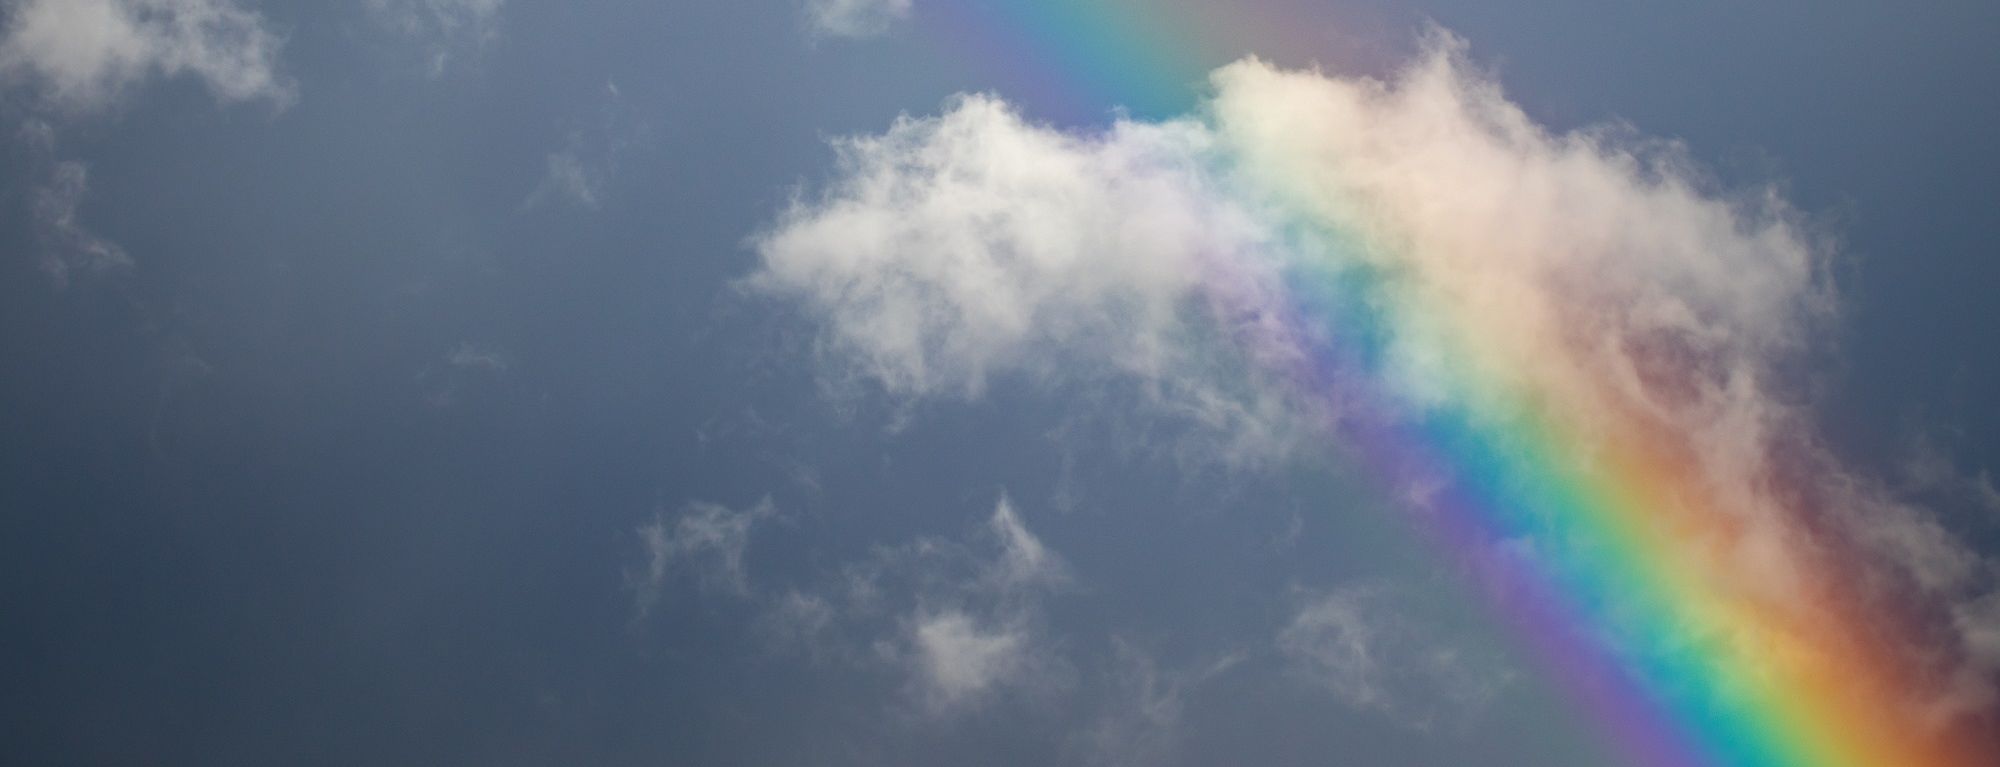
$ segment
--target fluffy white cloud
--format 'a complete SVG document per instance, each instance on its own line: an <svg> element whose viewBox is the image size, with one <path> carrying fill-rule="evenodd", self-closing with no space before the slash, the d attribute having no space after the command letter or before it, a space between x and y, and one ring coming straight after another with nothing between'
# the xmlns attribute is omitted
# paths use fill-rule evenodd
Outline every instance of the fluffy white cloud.
<svg viewBox="0 0 2000 767"><path fill-rule="evenodd" d="M1317 404L1273 384L1271 374L1222 343L1205 315L1203 291L1213 287L1247 311L1225 318L1230 332L1276 321L1251 306L1280 289L1276 269L1229 275L1227 284L1215 282L1208 265L1220 257L1266 249L1271 235L1249 211L1220 190L1203 165L1217 144L1213 131L1193 121L1155 125L1121 123L1102 136L1071 136L1032 125L992 98L973 95L936 119L902 119L885 135L840 142L841 180L817 199L803 200L757 242L764 266L749 282L756 289L798 300L826 326L822 346L830 374L878 384L899 396L977 398L995 377L1016 376L1044 383L1139 384L1134 394L1219 441L1219 454L1248 459L1283 452Z"/></svg>
<svg viewBox="0 0 2000 767"><path fill-rule="evenodd" d="M762 262L747 284L797 306L819 326L823 368L836 383L865 383L904 401L976 399L998 380L1069 393L1120 388L1139 409L1194 428L1202 447L1227 461L1289 455L1309 438L1341 435L1357 419L1393 423L1422 413L1454 413L1476 431L1545 419L1563 431L1562 468L1590 474L1642 461L1672 477L1676 495L1654 499L1663 515L1682 515L1673 554L1713 598L1764 621L1740 641L1841 642L1839 607L1809 596L1832 586L1860 603L1962 631L1908 633L1909 682L1936 694L1936 678L1992 679L1996 667L1979 652L1986 611L1957 608L1990 589L1991 564L1961 544L1933 515L1840 463L1818 436L1788 372L1834 313L1826 249L1772 190L1717 191L1672 143L1644 141L1616 128L1554 133L1539 127L1464 60L1459 43L1440 34L1427 54L1390 80L1345 78L1242 61L1213 73L1214 96L1195 117L1156 123L1124 121L1100 131L1062 131L1030 122L991 96L961 97L938 117L899 119L885 134L840 140L835 181L799 199L754 242ZM1450 476L1398 476L1416 504ZM1568 543L1554 535L1521 549L1559 557Z"/></svg>
<svg viewBox="0 0 2000 767"><path fill-rule="evenodd" d="M635 608L642 616L656 604L668 576L677 570L690 570L702 588L744 597L751 594L743 560L754 526L777 515L775 507L768 497L754 506L740 510L713 503L693 502L671 519L663 512L637 531L646 554L645 565L630 577L635 593Z"/></svg>
<svg viewBox="0 0 2000 767"><path fill-rule="evenodd" d="M8 4L7 32L0 44L0 74L38 84L53 101L64 108L83 110L103 107L134 86L150 78L191 75L201 80L220 101L237 102L262 99L283 106L294 97L292 86L279 72L277 58L284 40L268 28L262 16L229 0L21 0Z"/></svg>
<svg viewBox="0 0 2000 767"><path fill-rule="evenodd" d="M869 36L882 33L895 23L908 17L912 8L912 0L806 0L805 13L810 30L817 35L853 38Z"/></svg>

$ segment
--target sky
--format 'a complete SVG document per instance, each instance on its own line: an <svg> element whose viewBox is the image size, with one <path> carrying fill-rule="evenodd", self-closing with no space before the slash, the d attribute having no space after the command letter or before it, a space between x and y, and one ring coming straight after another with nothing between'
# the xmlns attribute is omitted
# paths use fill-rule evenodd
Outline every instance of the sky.
<svg viewBox="0 0 2000 767"><path fill-rule="evenodd" d="M0 762L27 764L1637 765L1992 764L2000 744L2000 365L1991 352L2000 184L2000 8L1988 3L1682 3L1099 0L577 0L0 0L0 719Z"/></svg>

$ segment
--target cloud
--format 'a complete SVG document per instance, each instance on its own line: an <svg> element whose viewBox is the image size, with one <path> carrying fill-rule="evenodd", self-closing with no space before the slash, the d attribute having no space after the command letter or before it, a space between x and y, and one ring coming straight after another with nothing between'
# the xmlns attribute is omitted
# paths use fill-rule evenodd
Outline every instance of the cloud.
<svg viewBox="0 0 2000 767"><path fill-rule="evenodd" d="M758 623L758 629L769 644L787 650L799 651L815 664L850 659L849 648L836 644L829 639L841 617L833 599L825 595L792 590L786 592L772 601Z"/></svg>
<svg viewBox="0 0 2000 767"><path fill-rule="evenodd" d="M1991 472L1985 469L1972 470L1961 466L1951 447L1941 435L1916 433L1909 436L1899 473L1900 488L1913 495L1934 499L1938 503L1968 509L1988 523L2000 520L2000 488L1996 488Z"/></svg>
<svg viewBox="0 0 2000 767"><path fill-rule="evenodd" d="M929 705L939 709L957 706L989 691L1020 674L1029 661L1029 636L1020 626L987 624L957 609L946 609L936 613L916 617L911 621L910 646Z"/></svg>
<svg viewBox="0 0 2000 767"><path fill-rule="evenodd" d="M1198 665L1166 668L1150 653L1123 637L1113 637L1108 703L1092 725L1078 733L1075 742L1083 762L1097 765L1132 766L1168 764L1178 746L1188 698L1199 685L1237 666L1245 657L1240 654L1228 654Z"/></svg>
<svg viewBox="0 0 2000 767"><path fill-rule="evenodd" d="M849 565L816 589L788 591L771 602L760 622L760 632L782 650L799 651L814 661L891 669L905 680L907 698L924 718L945 717L976 709L1004 695L1033 695L1061 688L1071 672L1049 637L1041 602L1071 583L1068 567L1029 530L1009 501L1002 498L986 521L986 548L935 538L920 538L901 545L879 549L867 560Z"/></svg>
<svg viewBox="0 0 2000 767"><path fill-rule="evenodd" d="M806 0L804 10L810 31L816 35L843 38L860 38L880 34L896 23L906 19L912 10L912 0Z"/></svg>
<svg viewBox="0 0 2000 767"><path fill-rule="evenodd" d="M82 111L102 108L148 78L193 75L219 100L229 102L264 100L282 108L296 97L291 82L279 73L277 59L284 40L267 27L262 16L229 0L22 0L9 4L7 34L0 42L0 73L12 80L32 82L60 108Z"/></svg>
<svg viewBox="0 0 2000 767"><path fill-rule="evenodd" d="M908 669L913 696L929 716L944 716L975 708L1002 693L1035 694L1062 686L1069 671L1047 638L1040 602L1050 589L1063 583L1062 567L1014 518L1010 506L1003 499L991 521L991 528L1001 533L999 557L980 568L990 577L964 580L940 579L938 571L912 573L928 584L915 592L915 604L899 618L900 634L875 646L880 656ZM1028 570L1018 569L1031 549L1037 558Z"/></svg>
<svg viewBox="0 0 2000 767"><path fill-rule="evenodd" d="M33 192L33 213L44 249L42 261L43 269L59 287L67 285L71 274L77 271L100 272L129 268L133 262L121 247L96 235L78 223L78 208L87 189L87 166L77 161L62 161L54 164L46 182Z"/></svg>
<svg viewBox="0 0 2000 767"><path fill-rule="evenodd" d="M1025 526L1009 499L1002 496L988 522L989 529L999 543L1000 553L991 570L1001 589L1019 589L1042 586L1058 586L1068 581L1067 566Z"/></svg>
<svg viewBox="0 0 2000 767"><path fill-rule="evenodd" d="M501 12L506 0L367 0L367 8L378 23L420 45L424 53L425 66L431 78L441 77L455 65L478 53L499 36Z"/></svg>
<svg viewBox="0 0 2000 767"><path fill-rule="evenodd" d="M541 184L528 200L527 205L533 207L551 199L562 200L581 207L594 208L598 205L600 190L603 180L599 170L587 166L581 156L581 137L573 133L565 147L548 155L545 161L545 174Z"/></svg>
<svg viewBox="0 0 2000 767"><path fill-rule="evenodd" d="M997 555L982 567L985 578L938 589L922 596L916 610L905 618L907 647L899 651L914 663L924 704L933 711L951 711L1006 686L1027 686L1046 680L1050 670L1042 660L1037 599L1042 593L1068 583L1067 567L1026 527L1008 499L1002 497L986 525L998 546Z"/></svg>
<svg viewBox="0 0 2000 767"><path fill-rule="evenodd" d="M1514 677L1497 658L1480 657L1441 638L1437 630L1424 630L1396 610L1393 592L1377 587L1352 586L1313 596L1302 603L1277 638L1277 644L1301 677L1330 692L1352 707L1380 712L1398 724L1419 729L1461 726L1479 713Z"/></svg>
<svg viewBox="0 0 2000 767"><path fill-rule="evenodd" d="M1214 342L1217 332L1198 315L1206 263L1222 254L1260 251L1270 235L1246 208L1222 193L1200 166L1217 142L1211 131L1192 121L1155 125L1121 123L1102 136L1071 136L1029 124L993 97L964 96L941 118L899 120L887 134L840 141L840 179L817 199L802 199L756 241L763 267L748 280L752 289L795 300L826 329L819 345L828 375L914 398L976 399L1000 376L1050 385L1132 385L1130 394L1214 443L1214 454L1249 461L1285 452L1300 436L1300 417L1318 406L1276 385L1232 347ZM1279 289L1275 270L1219 286L1249 297ZM1255 325L1273 320L1250 312L1227 321Z"/></svg>
<svg viewBox="0 0 2000 767"><path fill-rule="evenodd" d="M509 357L503 350L476 345L469 342L465 342L454 348L446 357L447 364L456 369L484 371L494 373L505 372L510 366Z"/></svg>
<svg viewBox="0 0 2000 767"><path fill-rule="evenodd" d="M1819 436L1797 371L1837 315L1827 245L1772 189L1718 190L1677 146L1613 126L1556 134L1537 125L1465 59L1461 42L1439 32L1423 55L1389 79L1350 78L1244 60L1215 71L1209 102L1186 118L1069 132L1033 123L993 96L960 96L936 117L901 117L883 134L838 140L833 181L797 199L752 241L761 261L745 286L795 307L820 330L815 349L831 391L874 390L903 403L977 401L994 385L1023 386L1089 403L1112 402L1182 446L1234 466L1288 460L1315 443L1373 450L1344 436L1442 419L1496 440L1539 422L1562 437L1544 448L1560 472L1663 476L1655 511L1679 521L1659 531L1678 568L1700 575L1706 599L1757 619L1744 636L1709 639L1757 648L1779 634L1843 653L1854 603L1906 630L1894 640L1901 693L1967 709L1988 698L2000 663L1983 651L1995 611L1971 608L1992 590L1992 563L1967 547L1930 511L1838 459ZM1456 480L1453 465L1403 470L1392 493L1424 507ZM1341 613L1328 606L1295 632L1300 648L1340 649ZM1580 556L1565 537L1524 522L1533 557ZM1321 653L1327 673L1365 669ZM1626 634L1636 653L1659 639Z"/></svg>
<svg viewBox="0 0 2000 767"><path fill-rule="evenodd" d="M54 159L54 130L45 122L31 119L19 132L20 144L29 155L31 172L42 178L30 192L30 211L39 242L41 267L58 289L67 286L76 272L100 273L131 268L132 260L120 246L99 236L82 225L79 210L88 189L88 166L78 161Z"/></svg>
<svg viewBox="0 0 2000 767"><path fill-rule="evenodd" d="M462 342L437 360L423 366L416 375L416 381L422 389L425 402L433 408L449 408L458 405L463 398L492 391L513 365L512 357L503 349L469 342Z"/></svg>
<svg viewBox="0 0 2000 767"><path fill-rule="evenodd" d="M188 75L200 80L217 100L227 103L261 100L283 109L297 97L292 82L278 71L277 59L284 40L267 27L262 16L229 0L17 0L0 4L6 15L4 37L0 37L0 79L30 88L38 100L34 109L45 116L26 119L16 136L31 160L31 174L39 178L28 191L31 215L40 243L41 266L60 289L78 272L100 273L131 268L133 260L121 246L92 232L80 222L80 209L89 190L89 164L55 157L55 128L45 117L56 113L83 114L110 108L132 90L153 79Z"/></svg>
<svg viewBox="0 0 2000 767"><path fill-rule="evenodd" d="M622 104L620 92L615 83L607 83L604 91L605 99L600 119L591 126L570 131L562 147L546 155L544 174L539 185L521 205L525 210L553 203L559 203L587 209L597 209L603 201L606 185L629 154L643 145L649 134L648 126L631 120Z"/></svg>
<svg viewBox="0 0 2000 767"><path fill-rule="evenodd" d="M776 506L767 498L750 508L738 510L714 503L697 502L689 504L671 519L663 512L637 531L646 555L644 567L628 576L635 593L635 611L643 617L658 602L667 578L676 571L689 571L703 589L739 596L750 596L750 590L744 562L752 531L760 523L776 516Z"/></svg>

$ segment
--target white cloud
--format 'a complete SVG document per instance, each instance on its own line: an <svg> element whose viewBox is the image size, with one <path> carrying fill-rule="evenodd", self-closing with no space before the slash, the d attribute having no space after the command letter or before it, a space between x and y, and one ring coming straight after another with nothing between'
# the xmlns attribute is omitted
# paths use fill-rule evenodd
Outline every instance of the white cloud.
<svg viewBox="0 0 2000 767"><path fill-rule="evenodd" d="M377 22L421 46L427 71L431 77L441 77L454 66L477 54L499 36L501 12L506 0L367 0L367 7Z"/></svg>
<svg viewBox="0 0 2000 767"><path fill-rule="evenodd" d="M1314 596L1302 604L1276 640L1280 649L1295 665L1302 677L1334 694L1350 706L1380 712L1399 724L1420 729L1461 726L1480 711L1514 677L1496 658L1480 657L1442 638L1435 626L1426 631L1397 611L1391 593L1381 588L1353 586Z"/></svg>
<svg viewBox="0 0 2000 767"><path fill-rule="evenodd" d="M740 596L750 596L750 590L744 560L754 526L777 515L775 507L768 497L754 506L740 510L717 504L700 502L689 504L671 519L663 512L637 531L646 555L645 565L630 577L635 593L635 610L643 616L657 603L669 575L680 570L690 571L702 588Z"/></svg>
<svg viewBox="0 0 2000 767"><path fill-rule="evenodd" d="M216 98L227 103L262 99L283 107L295 97L292 84L279 73L277 59L284 40L268 28L262 16L229 0L21 0L8 5L7 35L0 42L0 72L10 79L31 81L59 106L77 111L104 107L136 85L150 78L191 75L201 80Z"/></svg>
<svg viewBox="0 0 2000 767"><path fill-rule="evenodd" d="M762 262L746 285L797 306L822 330L816 346L833 391L864 383L902 402L974 400L1001 381L1102 402L1112 390L1184 441L1233 466L1287 456L1361 418L1394 424L1418 413L1462 413L1475 430L1545 417L1562 428L1564 469L1596 473L1621 454L1660 461L1679 495L1654 500L1692 521L1677 532L1676 566L1701 575L1707 603L1733 605L1764 622L1754 629L1837 644L1845 634L1824 629L1846 609L1808 596L1831 586L1869 609L1922 613L1924 625L1977 623L1996 612L1957 608L1991 589L1992 564L1966 547L1931 514L1841 463L1818 436L1802 395L1784 383L1835 313L1826 248L1772 190L1716 191L1676 144L1643 140L1620 128L1553 133L1537 125L1466 61L1458 41L1439 34L1426 54L1391 79L1347 78L1242 60L1213 73L1214 95L1196 116L1163 122L1122 121L1102 131L1063 131L1029 122L993 96L963 96L937 117L899 119L884 134L840 140L834 182L797 200L754 243ZM1929 680L1994 674L1970 649L1985 630L1968 625L1958 633L1902 635L1913 696L1940 693ZM1411 475L1398 490L1421 504L1448 476ZM1566 540L1548 539L1533 550L1562 557ZM1359 299L1333 288L1366 282ZM1339 638L1336 622L1315 636Z"/></svg>
<svg viewBox="0 0 2000 767"><path fill-rule="evenodd" d="M1017 589L1030 587L1063 584L1068 578L1066 566L1025 525L1009 500L1003 495L987 525L1000 544L1000 555L991 570L1002 588Z"/></svg>
<svg viewBox="0 0 2000 767"><path fill-rule="evenodd" d="M1104 136L1070 136L1029 124L993 98L963 97L942 118L898 120L888 134L840 142L841 180L818 199L802 200L757 242L764 266L749 280L752 288L797 300L826 326L821 345L830 375L872 382L897 396L978 398L996 377L1012 376L1048 384L1137 385L1131 393L1213 440L1216 455L1249 460L1284 452L1318 406L1270 383L1270 375L1213 338L1216 330L1200 321L1207 264L1219 256L1264 249L1270 236L1247 209L1222 195L1201 167L1217 139L1199 123L1120 124ZM1230 275L1230 283L1214 285L1244 307L1278 289L1276 271ZM1251 310L1225 319L1235 329L1267 324L1275 318Z"/></svg>
<svg viewBox="0 0 2000 767"><path fill-rule="evenodd" d="M912 622L910 642L929 706L940 709L954 707L983 694L1019 675L1030 662L1029 638L1023 627L1007 625L989 625L959 610L947 609L934 614L918 616Z"/></svg>
<svg viewBox="0 0 2000 767"><path fill-rule="evenodd" d="M859 38L879 34L908 17L912 8L912 0L805 0L805 14L810 29L814 34L832 37Z"/></svg>

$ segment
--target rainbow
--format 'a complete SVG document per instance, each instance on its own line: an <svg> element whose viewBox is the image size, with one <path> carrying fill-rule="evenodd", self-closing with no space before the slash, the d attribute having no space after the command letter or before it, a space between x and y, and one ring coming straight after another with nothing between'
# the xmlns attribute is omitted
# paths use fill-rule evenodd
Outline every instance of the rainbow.
<svg viewBox="0 0 2000 767"><path fill-rule="evenodd" d="M1490 357L1480 318L1445 301L1414 293L1337 252L1341 247L1394 248L1394 240L1333 222L1300 248L1323 250L1321 261L1287 273L1275 306L1265 293L1231 289L1231 282L1252 279L1218 263L1211 300L1223 312L1273 313L1283 321L1250 332L1288 335L1285 339L1241 338L1243 344L1312 349L1277 372L1297 389L1386 404L1326 425L1352 446L1366 470L1391 490L1429 482L1439 487L1414 515L1447 557L1475 566L1499 617L1635 764L1662 767L1709 765L1820 765L1866 767L1973 767L2000 764L1991 725L1946 727L1908 713L1913 670L1898 654L1923 628L1860 594L1864 587L1839 566L1839 549L1803 556L1805 595L1800 604L1774 604L1718 584L1704 566L1715 542L1733 536L1731 516L1714 511L1732 501L1708 487L1690 441L1668 424L1637 411L1622 414L1613 428L1585 423L1555 404L1561 396L1493 373L1511 362ZM1001 77L1020 77L1069 108L1171 110L1187 102L1213 54L1192 31L1215 20L1177 18L1134 0L944 0L919 7L918 17L943 56L973 57ZM1420 321L1439 358L1466 362L1444 366L1442 406L1407 407L1384 385L1385 345ZM1497 541L1557 541L1527 557L1495 554Z"/></svg>

